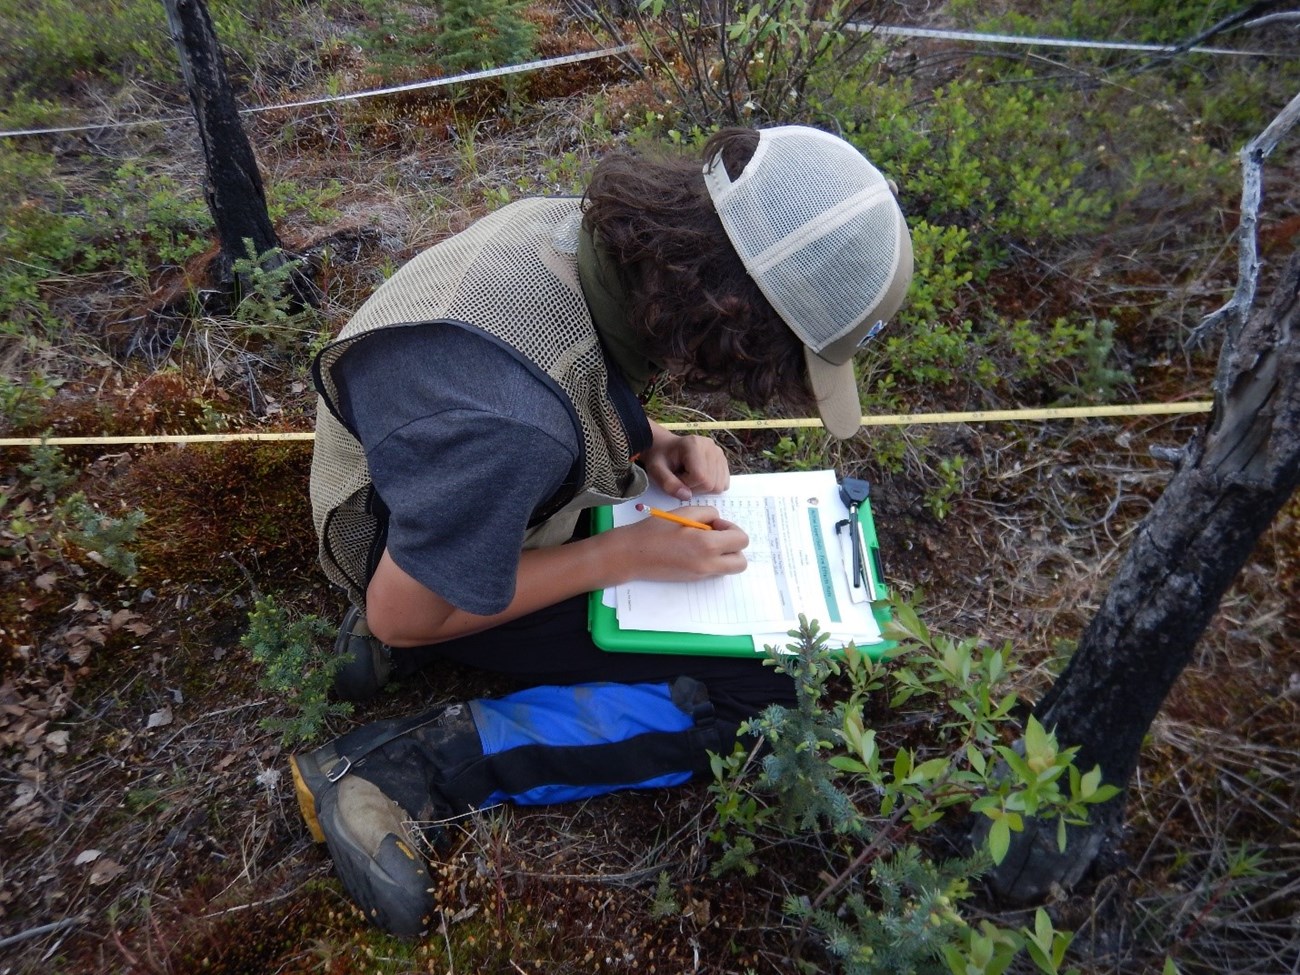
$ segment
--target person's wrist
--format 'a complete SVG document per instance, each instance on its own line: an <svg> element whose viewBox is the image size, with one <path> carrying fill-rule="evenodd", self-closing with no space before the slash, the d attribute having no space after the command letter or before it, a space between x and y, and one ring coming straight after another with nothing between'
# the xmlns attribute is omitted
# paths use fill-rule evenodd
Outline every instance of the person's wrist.
<svg viewBox="0 0 1300 975"><path fill-rule="evenodd" d="M658 424L654 424L652 428L651 449L664 449L678 439L679 435L670 431Z"/></svg>
<svg viewBox="0 0 1300 975"><path fill-rule="evenodd" d="M632 568L633 562L630 547L626 544L628 533L624 530L616 528L593 536L590 540L593 544L591 553L595 577L601 581L599 588L625 584L633 578Z"/></svg>

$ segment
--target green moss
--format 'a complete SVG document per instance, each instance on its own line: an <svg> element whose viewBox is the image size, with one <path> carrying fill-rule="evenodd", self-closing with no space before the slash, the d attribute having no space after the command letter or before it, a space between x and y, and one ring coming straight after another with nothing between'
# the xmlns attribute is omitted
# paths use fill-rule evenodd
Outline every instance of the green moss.
<svg viewBox="0 0 1300 975"><path fill-rule="evenodd" d="M280 572L297 574L314 563L315 545L307 486L310 458L310 443L223 443L154 451L136 460L119 489L130 506L146 511L149 521L137 540L141 584L169 579L174 582L242 578L240 564L257 566L262 574Z"/></svg>

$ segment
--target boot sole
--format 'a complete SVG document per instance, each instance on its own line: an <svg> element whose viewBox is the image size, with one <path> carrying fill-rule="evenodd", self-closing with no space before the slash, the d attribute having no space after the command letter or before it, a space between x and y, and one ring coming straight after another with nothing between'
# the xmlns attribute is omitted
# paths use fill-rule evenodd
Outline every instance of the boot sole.
<svg viewBox="0 0 1300 975"><path fill-rule="evenodd" d="M339 758L330 745L313 752L290 756L290 766L300 810L314 841L326 844L334 861L335 870L347 891L371 923L399 937L413 938L426 934L434 905L431 881L425 860L400 836L389 832L372 858L362 849L338 816L334 788L325 769L334 766ZM322 826L322 816L332 825L328 836Z"/></svg>
<svg viewBox="0 0 1300 975"><path fill-rule="evenodd" d="M295 755L289 758L295 793L301 814L315 843L320 844L325 842L325 836L316 813L316 800L299 761L308 757Z"/></svg>

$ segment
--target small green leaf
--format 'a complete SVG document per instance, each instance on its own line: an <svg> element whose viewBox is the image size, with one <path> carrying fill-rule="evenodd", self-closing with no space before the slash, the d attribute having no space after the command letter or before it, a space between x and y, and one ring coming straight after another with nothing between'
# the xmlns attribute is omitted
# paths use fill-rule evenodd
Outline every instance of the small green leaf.
<svg viewBox="0 0 1300 975"><path fill-rule="evenodd" d="M948 758L939 757L925 762L915 768L906 780L907 784L916 784L932 781L940 776L948 767Z"/></svg>
<svg viewBox="0 0 1300 975"><path fill-rule="evenodd" d="M1009 850L1010 840L1010 829L1004 817L999 817L994 820L989 832L988 841L990 853L995 864L1001 864Z"/></svg>
<svg viewBox="0 0 1300 975"><path fill-rule="evenodd" d="M1051 963L1049 954L1045 951L1036 943L1032 940L1028 940L1025 946L1034 963L1041 972L1052 974L1055 970Z"/></svg>
<svg viewBox="0 0 1300 975"><path fill-rule="evenodd" d="M859 744L859 753L864 763L870 768L874 770L877 764L877 759L878 753L876 741L876 731L873 729L864 733Z"/></svg>
<svg viewBox="0 0 1300 975"><path fill-rule="evenodd" d="M1024 737L1025 755L1031 762L1036 758L1054 755L1055 749L1051 744L1046 730L1036 717L1031 714L1025 728Z"/></svg>
<svg viewBox="0 0 1300 975"><path fill-rule="evenodd" d="M941 809L926 811L920 806L915 806L910 810L908 819L913 829L919 832L943 818L945 812Z"/></svg>
<svg viewBox="0 0 1300 975"><path fill-rule="evenodd" d="M1045 949L1050 948L1054 931L1054 927L1050 918L1046 911L1041 907L1036 909L1035 916L1035 932L1034 937L1038 944Z"/></svg>
<svg viewBox="0 0 1300 975"><path fill-rule="evenodd" d="M893 775L896 781L902 782L910 775L912 768L912 754L909 749L903 748L897 752L893 766Z"/></svg>
<svg viewBox="0 0 1300 975"><path fill-rule="evenodd" d="M971 971L963 954L958 948L952 945L943 945L942 952L949 971L954 975L972 975Z"/></svg>
<svg viewBox="0 0 1300 975"><path fill-rule="evenodd" d="M981 812L987 815L991 818L995 818L1001 806L1001 799L997 796L983 796L973 802L970 807L972 812Z"/></svg>
<svg viewBox="0 0 1300 975"><path fill-rule="evenodd" d="M1034 774L1021 756L1012 748L1005 746L997 746L996 750L1008 767L1024 782L1032 782L1035 778Z"/></svg>
<svg viewBox="0 0 1300 975"><path fill-rule="evenodd" d="M911 636L919 642L926 645L930 645L930 637L927 629L921 621L912 606L904 602L900 602L894 607L895 613L895 619L907 635Z"/></svg>
<svg viewBox="0 0 1300 975"><path fill-rule="evenodd" d="M856 759L849 756L840 755L829 758L828 762L831 766L842 771L860 774L867 774L871 771L866 765Z"/></svg>

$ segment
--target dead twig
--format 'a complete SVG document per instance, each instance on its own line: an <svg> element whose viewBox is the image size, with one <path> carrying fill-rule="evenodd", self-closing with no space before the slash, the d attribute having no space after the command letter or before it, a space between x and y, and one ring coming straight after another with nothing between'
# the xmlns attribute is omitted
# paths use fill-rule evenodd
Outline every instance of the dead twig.
<svg viewBox="0 0 1300 975"><path fill-rule="evenodd" d="M84 914L76 917L69 918L28 929L0 939L0 949L25 941L42 937L82 925L89 919Z"/></svg>
<svg viewBox="0 0 1300 975"><path fill-rule="evenodd" d="M1240 223L1238 229L1239 251L1238 283L1233 295L1225 305L1209 315L1193 330L1186 343L1189 348L1197 347L1209 333L1226 322L1228 329L1227 341L1232 342L1253 306L1258 283L1259 263L1257 233L1258 213L1262 195L1262 164L1300 118L1300 94L1297 94L1261 133L1245 145L1241 152L1243 179Z"/></svg>

